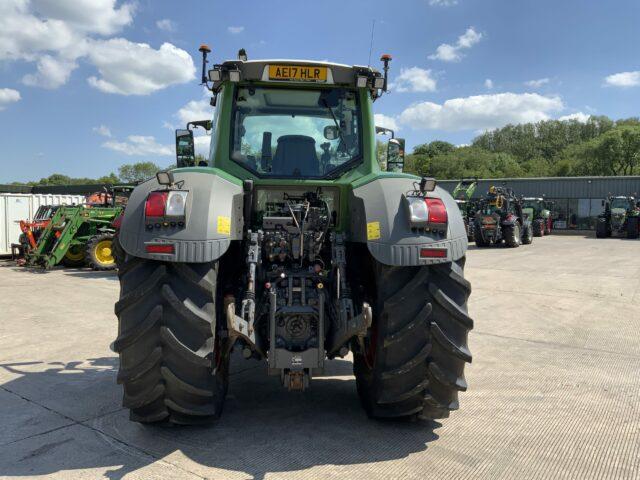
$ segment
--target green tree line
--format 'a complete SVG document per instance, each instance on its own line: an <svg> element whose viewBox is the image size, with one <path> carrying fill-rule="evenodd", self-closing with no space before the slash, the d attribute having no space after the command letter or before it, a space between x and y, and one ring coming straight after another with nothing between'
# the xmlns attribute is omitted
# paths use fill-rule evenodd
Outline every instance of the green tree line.
<svg viewBox="0 0 640 480"><path fill-rule="evenodd" d="M152 177L159 171L168 169L175 168L175 164L162 168L152 162L139 162L131 164L125 164L118 167L118 173L111 173L108 175L97 178L75 177L57 173L51 175L38 181L20 182L13 182L12 185L44 186L61 185L79 185L102 184L127 184L140 182ZM196 157L196 164L201 161L207 161L203 155L198 154Z"/></svg>
<svg viewBox="0 0 640 480"><path fill-rule="evenodd" d="M551 120L525 124L512 125L480 134L467 146L458 146L438 140L419 145L406 157L405 171L443 179L454 179L464 177L492 178L501 177L522 177L632 175L640 174L640 119L632 118L614 121L605 116L592 116L585 122L574 120Z"/></svg>

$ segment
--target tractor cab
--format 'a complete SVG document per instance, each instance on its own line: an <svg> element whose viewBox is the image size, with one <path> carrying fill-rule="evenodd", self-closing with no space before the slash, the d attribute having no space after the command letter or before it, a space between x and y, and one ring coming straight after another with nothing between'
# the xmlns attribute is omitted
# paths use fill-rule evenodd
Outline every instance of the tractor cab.
<svg viewBox="0 0 640 480"><path fill-rule="evenodd" d="M251 179L258 183L269 183L273 179L326 181L349 176L360 176L380 171L376 156L375 133L392 134L387 143L387 171L401 174L404 163L404 140L396 138L393 131L372 125L372 104L386 88L386 76L371 67L351 66L326 62L279 60L248 61L244 58L215 65L202 80L210 83L213 96L211 103L216 107L214 118L206 125L192 121L187 127L176 131L177 166L206 166L202 164L196 165L193 132L190 126L203 126L211 131L210 153L205 165L230 173L238 178ZM384 56L385 70L391 58Z"/></svg>

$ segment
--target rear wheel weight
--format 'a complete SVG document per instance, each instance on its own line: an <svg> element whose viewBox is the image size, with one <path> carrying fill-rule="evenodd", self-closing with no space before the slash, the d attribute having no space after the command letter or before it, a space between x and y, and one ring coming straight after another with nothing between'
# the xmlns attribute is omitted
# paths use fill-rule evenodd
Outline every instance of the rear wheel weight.
<svg viewBox="0 0 640 480"><path fill-rule="evenodd" d="M228 357L214 354L214 350L223 346L215 344L214 334L216 313L217 262L200 264L173 264L127 257L120 272L121 294L115 308L119 323L119 333L114 345L120 356L118 380L124 387L123 406L130 408L130 419L143 423L201 424L210 423L220 416L228 384Z"/></svg>
<svg viewBox="0 0 640 480"><path fill-rule="evenodd" d="M466 302L471 290L469 283L463 277L464 258L452 263L419 267L391 267L377 264L377 298L374 309L374 342L375 354L372 359L368 351L354 355L354 370L361 403L369 415L376 418L409 417L432 419L449 417L449 411L458 409L458 392L466 389L463 366L472 359L467 344L467 335L473 324L467 313Z"/></svg>

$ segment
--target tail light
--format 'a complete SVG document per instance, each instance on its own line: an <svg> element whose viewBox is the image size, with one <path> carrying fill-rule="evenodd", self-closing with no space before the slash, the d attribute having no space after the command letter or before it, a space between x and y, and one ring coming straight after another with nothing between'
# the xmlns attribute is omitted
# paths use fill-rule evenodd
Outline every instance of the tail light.
<svg viewBox="0 0 640 480"><path fill-rule="evenodd" d="M431 224L446 224L448 221L448 216L446 208L443 203L441 199L437 198L425 198L426 203L428 211L428 222Z"/></svg>
<svg viewBox="0 0 640 480"><path fill-rule="evenodd" d="M159 192L153 192L149 193L145 203L145 217L163 217L165 214L167 199L169 192L165 191Z"/></svg>
<svg viewBox="0 0 640 480"><path fill-rule="evenodd" d="M447 248L420 248L420 258L447 258Z"/></svg>
<svg viewBox="0 0 640 480"><path fill-rule="evenodd" d="M173 244L148 244L144 247L147 253L166 254L174 254L174 248Z"/></svg>
<svg viewBox="0 0 640 480"><path fill-rule="evenodd" d="M432 228L439 229L446 226L448 222L448 216L446 208L443 202L440 198L434 198L418 196L405 196L405 204L407 209L410 226L410 228Z"/></svg>
<svg viewBox="0 0 640 480"><path fill-rule="evenodd" d="M145 217L185 217L186 203L188 191L181 191L175 190L173 191L158 191L150 192L145 203Z"/></svg>

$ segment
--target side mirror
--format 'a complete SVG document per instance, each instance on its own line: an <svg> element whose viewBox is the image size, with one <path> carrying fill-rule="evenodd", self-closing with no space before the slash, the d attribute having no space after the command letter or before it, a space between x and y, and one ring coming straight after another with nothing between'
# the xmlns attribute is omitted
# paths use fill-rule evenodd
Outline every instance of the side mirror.
<svg viewBox="0 0 640 480"><path fill-rule="evenodd" d="M605 205L605 200L602 200L601 202L601 206L604 207Z"/></svg>
<svg viewBox="0 0 640 480"><path fill-rule="evenodd" d="M387 150L387 171L392 172L402 172L404 167L405 153L405 139L390 139L388 143Z"/></svg>
<svg viewBox="0 0 640 480"><path fill-rule="evenodd" d="M176 164L177 168L186 167L195 165L195 152L193 132L187 129L179 129L175 131L176 139Z"/></svg>
<svg viewBox="0 0 640 480"><path fill-rule="evenodd" d="M329 125L324 127L324 132L323 130L324 137L325 139L330 140L335 140L339 138L339 132L338 128L334 125Z"/></svg>

